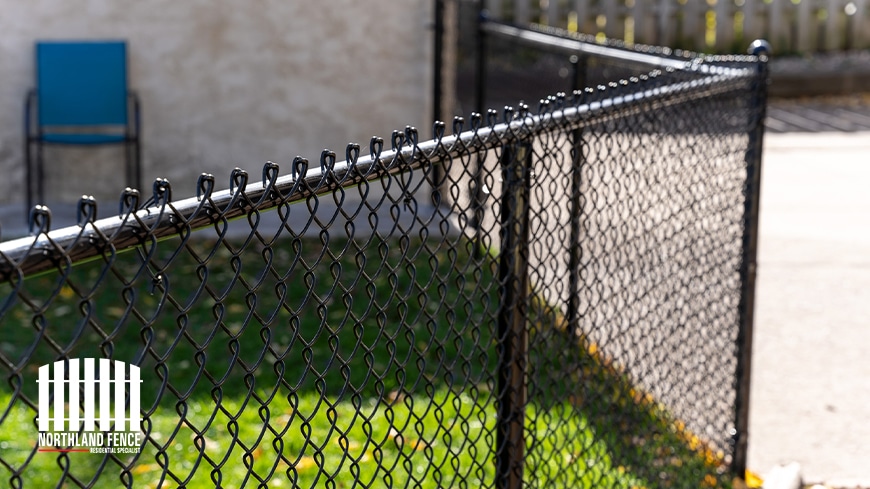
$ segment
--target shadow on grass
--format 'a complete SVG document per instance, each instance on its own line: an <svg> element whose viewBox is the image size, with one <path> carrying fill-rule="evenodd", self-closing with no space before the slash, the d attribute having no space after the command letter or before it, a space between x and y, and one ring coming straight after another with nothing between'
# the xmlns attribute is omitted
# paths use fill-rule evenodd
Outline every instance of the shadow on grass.
<svg viewBox="0 0 870 489"><path fill-rule="evenodd" d="M36 369L61 357L109 357L142 367L145 430L150 436L141 459L100 458L132 469L121 481L149 472L170 473L171 484L184 484L202 466L212 482L226 470L230 450L240 457L238 480L254 482L257 474L285 473L290 480L298 480L301 466L326 467L326 446L337 441L335 471L350 470L354 477L394 484L390 471L440 484L451 470L484 483L491 479L496 353L495 328L499 294L493 259L472 253L472 243L461 239L435 243L404 238L385 240L375 236L362 241L305 238L253 243L174 240L146 245L133 252L105 256L88 263L5 286L0 351L9 382L9 410L36 403ZM695 487L722 485L726 479L715 472L720 462L649 397L640 392L585 339L577 340L563 330L560 314L539 304L530 339L530 407L527 412L528 469L543 485ZM268 443L275 464L254 464L255 453ZM432 466L437 443L442 445L441 465L415 475L421 464ZM364 478L360 463L367 457L379 468ZM338 413L353 422L338 429ZM406 454L406 440L410 442L416 457ZM399 444L397 453L384 448ZM249 424L258 428L243 435Z"/></svg>
<svg viewBox="0 0 870 489"><path fill-rule="evenodd" d="M727 468L725 454L714 450L705 442L687 430L682 422L670 414L666 408L638 386L630 377L585 336L572 334L567 328L567 322L561 314L540 301L535 301L532 316L538 319L532 327L537 341L530 340L530 383L534 385L550 385L551 389L533 391L532 396L541 404L568 402L585 417L596 437L608 445L612 462L644 480L649 487L676 488L731 487L731 475Z"/></svg>

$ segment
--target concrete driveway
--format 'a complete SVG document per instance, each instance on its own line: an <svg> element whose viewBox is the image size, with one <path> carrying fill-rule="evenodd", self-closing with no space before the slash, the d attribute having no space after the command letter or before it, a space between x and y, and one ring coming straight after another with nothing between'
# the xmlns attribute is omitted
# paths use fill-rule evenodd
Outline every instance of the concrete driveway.
<svg viewBox="0 0 870 489"><path fill-rule="evenodd" d="M750 418L749 469L762 474L778 463L797 461L802 465L805 482L826 482L836 487L856 487L861 481L870 488L870 132L851 133L769 134L765 138L760 231L760 240Z"/></svg>

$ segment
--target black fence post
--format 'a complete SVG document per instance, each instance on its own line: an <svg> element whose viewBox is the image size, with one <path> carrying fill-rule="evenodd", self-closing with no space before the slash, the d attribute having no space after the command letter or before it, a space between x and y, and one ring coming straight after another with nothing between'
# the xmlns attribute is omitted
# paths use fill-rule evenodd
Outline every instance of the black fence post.
<svg viewBox="0 0 870 489"><path fill-rule="evenodd" d="M445 13L444 4L444 0L434 0L433 65L433 121L443 121L443 71L444 19ZM433 204L437 206L441 204L441 186L443 177L443 173L441 164L437 164L432 167L433 190L432 195ZM438 136L433 134L433 138Z"/></svg>
<svg viewBox="0 0 870 489"><path fill-rule="evenodd" d="M758 56L757 73L752 86L752 97L749 108L751 112L750 117L749 140L745 158L746 164L746 177L744 195L744 217L742 243L742 261L740 270L741 294L739 305L740 322L737 339L736 400L735 430L733 434L734 452L732 463L732 472L741 478L745 476L748 440L749 404L753 333L759 210L761 173L762 167L762 148L766 110L768 77L768 54L771 48L765 40L755 40L749 48L749 53Z"/></svg>
<svg viewBox="0 0 870 489"><path fill-rule="evenodd" d="M582 90L585 88L587 81L587 75L588 57L585 55L572 55L569 59L572 66L572 90Z"/></svg>
<svg viewBox="0 0 870 489"><path fill-rule="evenodd" d="M477 22L477 35L475 67L475 110L482 118L485 114L487 57L486 56L486 34L483 25L487 17L486 4L485 0L480 0ZM475 258L481 258L482 254L481 231L483 216L483 198L482 191L486 152L478 153L476 160L476 169L473 175L473 187L471 191L472 224L474 231Z"/></svg>
<svg viewBox="0 0 870 489"><path fill-rule="evenodd" d="M475 110L480 114L484 114L486 107L486 85L487 51L486 40L487 36L483 26L488 17L485 0L480 0L477 22L477 34L475 58L476 67L475 70Z"/></svg>
<svg viewBox="0 0 870 489"><path fill-rule="evenodd" d="M572 155L570 209L569 256L569 290L567 316L568 326L571 333L575 335L579 333L579 287L581 252L580 240L581 236L581 225L582 203L581 199L582 185L582 172L585 161L585 156L583 152L583 132L581 127L571 132ZM587 61L585 56L572 55L570 59L573 70L572 88L574 95L574 104L578 103L580 95L586 83Z"/></svg>
<svg viewBox="0 0 870 489"><path fill-rule="evenodd" d="M526 371L528 298L529 230L531 171L531 144L523 142L513 142L503 148L501 163L504 189L501 207L501 245L499 267L499 279L500 301L497 332L499 357L497 394L498 398L496 456L496 487L500 489L518 489L522 487L524 459L525 455L524 430L526 395L525 375Z"/></svg>

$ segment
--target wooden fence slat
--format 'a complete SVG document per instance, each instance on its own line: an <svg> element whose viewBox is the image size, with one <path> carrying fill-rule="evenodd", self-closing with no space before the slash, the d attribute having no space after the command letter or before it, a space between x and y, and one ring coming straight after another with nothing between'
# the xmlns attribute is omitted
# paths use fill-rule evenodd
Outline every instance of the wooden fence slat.
<svg viewBox="0 0 870 489"><path fill-rule="evenodd" d="M519 25L528 25L531 21L531 9L529 4L531 0L514 0L514 17L513 22Z"/></svg>
<svg viewBox="0 0 870 489"><path fill-rule="evenodd" d="M697 1L693 2L687 2L682 6L683 18L682 29L679 40L680 44L696 44L699 50L706 47L705 40L705 14L707 6L706 2Z"/></svg>
<svg viewBox="0 0 870 489"><path fill-rule="evenodd" d="M624 35L624 24L622 18L620 4L623 2L615 0L610 0L605 3L604 9L604 13L606 17L605 33L607 37L617 39L622 39Z"/></svg>
<svg viewBox="0 0 870 489"><path fill-rule="evenodd" d="M762 37L762 24L759 15L759 0L746 0L743 6L744 18L744 28L743 26L744 38L749 42Z"/></svg>
<svg viewBox="0 0 870 489"><path fill-rule="evenodd" d="M573 7L577 17L578 32L589 34L592 33L590 29L589 18L590 17L589 0L574 0L574 7Z"/></svg>
<svg viewBox="0 0 870 489"><path fill-rule="evenodd" d="M798 6L797 47L799 51L806 52L811 51L811 46L816 35L815 25L812 21L814 16L814 9L811 0L802 0Z"/></svg>
<svg viewBox="0 0 870 489"><path fill-rule="evenodd" d="M867 0L853 0L855 7L855 12L851 17L849 26L852 43L851 48L858 49L870 48L870 15L868 17Z"/></svg>
<svg viewBox="0 0 870 489"><path fill-rule="evenodd" d="M546 24L552 26L556 26L562 28L566 27L562 21L560 17L560 0L548 0L548 5L546 11Z"/></svg>
<svg viewBox="0 0 870 489"><path fill-rule="evenodd" d="M840 20L844 14L844 10L840 0L828 0L826 5L827 15L825 26L825 35L824 46L826 50L837 50L840 46L840 40L844 31L839 28Z"/></svg>
<svg viewBox="0 0 870 489"><path fill-rule="evenodd" d="M636 1L629 15L632 15L634 26L634 43L654 44L655 27L654 6L644 1Z"/></svg>
<svg viewBox="0 0 870 489"><path fill-rule="evenodd" d="M808 53L818 50L858 49L870 46L870 0L717 0L713 2L702 0L556 0L512 0L511 4L503 0L485 0L493 17L521 25L535 21L562 28L567 27L566 19L570 18L573 29L576 14L576 27L579 32L595 35L601 30L609 37L638 43L685 47L694 50L706 50L709 23L715 14L715 48L720 51L731 51L735 49L736 32L742 32L742 41L747 42L760 38L768 39L777 53L796 51ZM602 16L606 21L602 30L596 23ZM627 34L626 25L631 26L631 35ZM734 24L742 18L742 25Z"/></svg>
<svg viewBox="0 0 870 489"><path fill-rule="evenodd" d="M733 43L734 23L734 12L733 8L735 4L733 0L718 0L715 6L716 20L716 45L719 50L728 51Z"/></svg>
<svg viewBox="0 0 870 489"><path fill-rule="evenodd" d="M783 10L784 2L781 0L777 1L775 0L771 3L766 5L768 12L767 21L768 19L767 33L761 35L770 42L772 46L778 46L781 51L789 45L787 29L784 22Z"/></svg>
<svg viewBox="0 0 870 489"><path fill-rule="evenodd" d="M504 6L502 0L485 0L485 5L490 15L497 19L504 20L510 20L506 19Z"/></svg>
<svg viewBox="0 0 870 489"><path fill-rule="evenodd" d="M675 34L675 16L676 12L675 5L671 0L659 0L659 5L657 19L657 31L655 43L665 46L672 46Z"/></svg>

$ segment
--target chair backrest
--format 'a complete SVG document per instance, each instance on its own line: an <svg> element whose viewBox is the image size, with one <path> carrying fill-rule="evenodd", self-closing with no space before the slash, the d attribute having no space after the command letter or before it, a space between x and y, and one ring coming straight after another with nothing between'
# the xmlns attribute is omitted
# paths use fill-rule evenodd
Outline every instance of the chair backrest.
<svg viewBox="0 0 870 489"><path fill-rule="evenodd" d="M128 120L126 43L122 41L68 42L36 42L36 57L38 112L39 126L75 126L126 125Z"/></svg>

